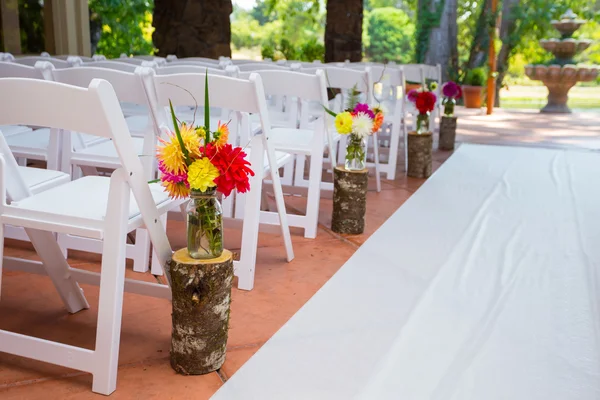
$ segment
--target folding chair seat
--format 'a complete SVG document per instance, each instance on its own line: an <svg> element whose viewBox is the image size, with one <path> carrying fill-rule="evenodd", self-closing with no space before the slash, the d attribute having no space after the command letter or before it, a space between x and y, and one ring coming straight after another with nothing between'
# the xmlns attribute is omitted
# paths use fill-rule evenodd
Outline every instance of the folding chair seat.
<svg viewBox="0 0 600 400"><path fill-rule="evenodd" d="M210 106L221 109L223 114L231 115L229 142L235 145L240 145L248 150L248 159L255 174L250 180L250 192L242 194L233 194L223 202L224 216L231 216L242 222L242 240L239 260L234 261L234 272L238 279L238 288L251 291L254 284L259 227L262 214L260 209L261 203L263 179L268 177L272 180L278 213L274 213L281 228L287 258L290 262L294 257L284 200L278 169L292 159L288 155L276 153L269 141L270 127L261 77L253 73L247 80L208 74ZM156 132L160 132L167 128L167 122L170 118L164 110L171 103L175 107L189 106L194 105L190 92L201 107L204 100L206 74L191 73L164 75L156 75L152 69L143 69L143 80L150 100ZM249 114L260 113L263 124L260 135L252 135L250 129Z"/></svg>
<svg viewBox="0 0 600 400"><path fill-rule="evenodd" d="M121 103L127 102L148 108L147 97L139 75L132 73L106 68L83 67L57 70L47 64L37 64L49 80L78 86L85 87L95 78L101 78L110 82L113 86ZM72 175L78 171L74 168L81 168L85 175L98 175L97 168L104 168L114 170L121 167L121 161L113 141L105 139L88 144L80 145L76 142L83 134L73 134L63 136L61 152L61 169ZM139 157L145 168L145 175L147 180L153 179L155 174L154 167L154 159L156 139L152 125L148 124L146 128L140 128L141 132L137 131L138 137L132 137L132 155ZM135 244L127 244L127 258L133 259L135 272L147 272L150 264L150 242L145 230L141 229L136 232ZM71 249L93 252L102 252L101 243L88 240L72 235L59 235L59 242L63 248L65 255Z"/></svg>
<svg viewBox="0 0 600 400"><path fill-rule="evenodd" d="M23 132L27 132L32 130L31 128L26 126L12 125L2 125L4 126L0 126L0 131L5 137L14 134Z"/></svg>
<svg viewBox="0 0 600 400"><path fill-rule="evenodd" d="M64 172L39 168L18 166L18 171L25 184L33 194L41 192L51 187L57 186L71 181L71 177Z"/></svg>
<svg viewBox="0 0 600 400"><path fill-rule="evenodd" d="M92 391L107 395L116 389L121 321L124 290L169 299L171 290L166 285L125 279L125 246L127 232L143 226L148 230L161 264L165 265L172 253L161 219L169 209L179 208L183 202L171 199L156 185L152 187L147 184L143 166L132 150L132 142L115 93L111 85L104 80L93 80L87 89L40 80L5 78L0 80L0 92L8 95L0 97L0 124L28 124L53 127L52 132L62 129L68 131L83 132L111 139L119 151L122 166L109 177L87 177L32 194L20 174L15 160L10 153L4 152L0 158L0 240L4 239L3 228L8 224L24 227L41 261L3 257L0 267L11 270L23 270L49 276L69 312L74 313L90 307L77 281L100 286L96 340L92 350L0 330L0 351L91 373L93 377ZM69 266L55 238L55 233L72 234L103 241L101 273L80 270ZM3 283L10 285L10 278Z"/></svg>

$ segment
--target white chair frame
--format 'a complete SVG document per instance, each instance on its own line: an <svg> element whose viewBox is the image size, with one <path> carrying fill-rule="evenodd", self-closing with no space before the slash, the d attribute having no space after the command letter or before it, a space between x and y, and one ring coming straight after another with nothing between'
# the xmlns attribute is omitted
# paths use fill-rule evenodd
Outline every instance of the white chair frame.
<svg viewBox="0 0 600 400"><path fill-rule="evenodd" d="M91 373L93 377L92 391L109 396L116 388L123 298L124 290L157 297L170 298L170 289L167 285L125 279L125 243L127 232L143 226L147 228L161 263L165 265L173 254L160 217L170 209L181 205L178 201L168 200L156 205L139 159L132 153L133 145L117 98L111 85L104 80L95 80L85 89L48 81L6 78L0 80L0 92L8 95L0 97L0 124L29 124L55 127L71 131L83 132L113 139L123 165L108 178L93 178L110 182L106 207L90 209L91 214L79 215L66 213L64 209L73 206L47 207L46 202L52 191L59 190L54 196L64 195L71 185L78 185L78 180L32 196L14 171L14 163L7 162L6 156L0 157L0 241L4 238L2 228L6 223L24 227L42 261L37 261L3 257L2 267L47 275L51 278L68 311L74 313L90 307L77 281L100 286L98 314L98 325L94 350L82 348L6 331L0 329L0 351ZM80 235L105 240L100 274L69 267L52 232ZM129 202L134 199L139 209L137 214L131 214Z"/></svg>
<svg viewBox="0 0 600 400"><path fill-rule="evenodd" d="M243 218L241 251L239 261L234 261L234 272L238 279L238 288L250 291L254 285L259 227L265 151L270 168L270 177L273 182L276 205L288 262L294 258L293 250L283 195L275 152L268 140L270 127L261 77L255 74L248 80L212 75L208 75L211 107L216 107L238 113L257 113L261 116L262 134L249 138L250 162L255 175L250 182L251 190L247 193L235 195L236 211L235 218ZM157 76L153 70L147 69L144 72L144 80L154 116L155 126L158 136L167 126L165 108L171 100L173 106L189 106L192 100L189 93L180 88L184 88L193 94L200 107L204 104L205 74L178 74ZM249 124L245 116L242 123L242 130L249 133ZM224 209L230 209L231 205L224 204Z"/></svg>

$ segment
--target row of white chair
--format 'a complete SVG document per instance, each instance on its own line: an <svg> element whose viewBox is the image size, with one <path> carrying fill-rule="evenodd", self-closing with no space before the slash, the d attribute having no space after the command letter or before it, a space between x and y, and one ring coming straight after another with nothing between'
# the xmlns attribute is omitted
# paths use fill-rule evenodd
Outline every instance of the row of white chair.
<svg viewBox="0 0 600 400"><path fill-rule="evenodd" d="M126 234L141 227L147 230L160 264L165 265L172 253L163 222L168 211L180 208L183 201L169 199L159 186L147 184L147 168L138 156L122 112L116 88L105 80L94 79L85 87L38 79L0 78L0 107L7 112L0 114L0 124L7 125L19 124L52 127L51 134L58 135L61 130L86 133L110 140L115 149L119 165L111 177L87 176L33 193L0 134L0 189L5 200L0 208L0 241L4 238L2 227L9 225L24 227L42 262L4 257L0 268L18 270L49 275L69 312L73 313L89 307L78 282L101 285L95 350L84 349L0 330L0 351L56 364L92 373L94 392L109 394L116 389L116 383L123 291L168 298L170 294L168 286L125 279ZM237 122L250 140L250 161L257 175L252 179L250 192L235 198L235 207L243 210L243 236L258 236L262 181L266 174L272 181L278 206L284 208L277 169L267 166L277 165L275 152L269 141L270 132L269 119L261 78L255 73L246 80L213 75L209 76L211 104L238 114ZM198 74L156 75L152 69L142 68L135 76L142 77L150 101L157 128L164 128L164 107L170 99L177 106L190 105L189 94L176 86L184 87L198 99L203 99L205 76ZM100 274L69 267L53 232L102 241L102 265ZM42 69L48 68L57 78L81 83L88 72L117 76L125 73L103 69L82 68L60 71L41 64ZM251 135L248 114L260 114L263 127L260 135ZM257 243L242 242L241 259L256 257ZM252 275L241 275L237 264L235 273L246 282L253 279L254 271L241 271ZM323 88L323 76L316 75L312 83L313 87ZM286 216L280 213L280 221L285 238Z"/></svg>

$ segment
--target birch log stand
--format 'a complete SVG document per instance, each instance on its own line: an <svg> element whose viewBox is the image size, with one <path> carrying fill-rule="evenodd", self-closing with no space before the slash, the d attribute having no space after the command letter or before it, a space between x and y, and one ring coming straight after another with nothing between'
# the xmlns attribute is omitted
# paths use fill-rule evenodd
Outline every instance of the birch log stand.
<svg viewBox="0 0 600 400"><path fill-rule="evenodd" d="M410 177L421 178L428 178L432 172L432 152L433 138L431 132L423 133L419 134L415 131L410 131L408 135L407 151L408 161L407 175Z"/></svg>
<svg viewBox="0 0 600 400"><path fill-rule="evenodd" d="M442 116L441 119L439 135L439 141L438 148L441 150L454 150L455 146L456 131L457 125L457 117Z"/></svg>
<svg viewBox="0 0 600 400"><path fill-rule="evenodd" d="M220 368L225 361L226 347L228 335L232 284L233 280L233 260L231 251L224 250L222 255L216 259L204 260L193 259L189 255L187 249L181 249L174 253L168 264L172 283L172 317L171 364L175 371L184 375L196 375L209 373Z"/></svg>
<svg viewBox="0 0 600 400"><path fill-rule="evenodd" d="M337 233L346 234L362 234L364 231L365 223L366 203L368 183L368 170L349 171L342 167L335 167L334 172L333 211L332 216L332 230Z"/></svg>

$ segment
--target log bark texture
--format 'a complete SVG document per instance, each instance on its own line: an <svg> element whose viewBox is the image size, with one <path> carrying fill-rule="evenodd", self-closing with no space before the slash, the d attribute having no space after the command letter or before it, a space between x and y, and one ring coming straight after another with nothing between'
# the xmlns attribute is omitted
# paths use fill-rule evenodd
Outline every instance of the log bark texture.
<svg viewBox="0 0 600 400"><path fill-rule="evenodd" d="M335 167L334 172L333 211L332 216L332 230L337 233L346 234L360 234L364 232L367 194L368 184L368 170L364 169L359 171L348 171L342 167Z"/></svg>
<svg viewBox="0 0 600 400"><path fill-rule="evenodd" d="M418 134L414 131L408 133L408 142L407 146L408 158L408 165L407 174L409 177L422 178L428 178L432 172L432 150L433 140L432 133L428 133Z"/></svg>
<svg viewBox="0 0 600 400"><path fill-rule="evenodd" d="M362 61L362 40L363 18L363 0L328 0L326 7L325 50L325 62L342 62L346 60L353 62L358 62Z"/></svg>
<svg viewBox="0 0 600 400"><path fill-rule="evenodd" d="M169 267L172 283L172 335L170 356L172 368L177 372L184 375L196 375L209 373L220 368L225 361L226 347L228 335L232 284L233 280L233 260L231 251L224 250L221 257L211 260L199 260L190 258L186 248L176 251L169 263Z"/></svg>
<svg viewBox="0 0 600 400"><path fill-rule="evenodd" d="M179 57L206 57L216 59L220 56L231 57L231 29L230 18L233 8L231 0L155 0L154 4L153 25L156 29L153 34L153 42L158 50L157 55L162 56L173 54Z"/></svg>
<svg viewBox="0 0 600 400"><path fill-rule="evenodd" d="M438 148L441 150L454 150L455 146L456 131L457 125L457 117L442 116L440 126L439 139Z"/></svg>

